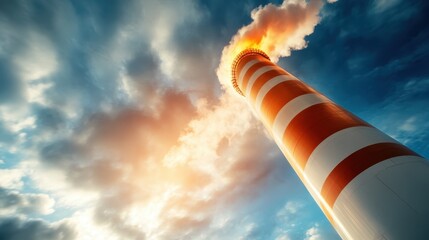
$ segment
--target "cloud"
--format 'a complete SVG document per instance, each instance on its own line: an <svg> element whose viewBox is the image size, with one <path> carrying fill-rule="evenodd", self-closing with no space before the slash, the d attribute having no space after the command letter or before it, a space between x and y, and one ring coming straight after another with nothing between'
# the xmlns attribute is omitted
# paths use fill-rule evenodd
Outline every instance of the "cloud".
<svg viewBox="0 0 429 240"><path fill-rule="evenodd" d="M9 103L17 101L23 96L21 96L22 92L21 91L22 85L19 80L15 72L11 69L13 69L10 62L4 57L3 58L0 54L0 75L1 73L2 77L0 80L0 103Z"/></svg>
<svg viewBox="0 0 429 240"><path fill-rule="evenodd" d="M88 191L87 186L77 187L68 179L67 173L66 175L63 170L50 167L48 167L41 161L33 160L31 161L24 161L20 163L19 167L27 173L27 176L30 181L29 185L35 189L42 191L49 195L50 197L55 199L55 213L61 213L61 211L69 211L77 209L84 206L89 206L94 203L98 196L98 192Z"/></svg>
<svg viewBox="0 0 429 240"><path fill-rule="evenodd" d="M41 220L30 220L26 221L20 218L14 217L9 218L0 218L0 238L7 240L29 239L38 240L69 240L74 239L75 233L73 229L70 225L65 222L61 222L50 224Z"/></svg>
<svg viewBox="0 0 429 240"><path fill-rule="evenodd" d="M317 224L315 224L315 225L307 230L305 234L306 236L305 240L318 240L322 239L322 238L319 232L319 227L318 229L319 225Z"/></svg>
<svg viewBox="0 0 429 240"><path fill-rule="evenodd" d="M94 224L108 228L120 236L133 239L162 237L169 238L176 236L202 238L218 227L213 225L218 217L215 209L221 208L231 212L232 218L236 221L233 206L247 201L258 195L268 181L276 166L274 160L278 155L265 155L273 149L271 142L265 140L264 133L251 117L251 113L242 111L237 115L238 109L243 109L241 101L232 101L236 96L225 95L223 100L216 106L201 104L195 109L187 95L172 91L160 92L157 111L132 109L111 113L101 113L92 117L75 137L48 145L40 151L45 166L63 171L67 179L74 187L98 192L94 213ZM219 129L219 124L225 128Z"/></svg>
<svg viewBox="0 0 429 240"><path fill-rule="evenodd" d="M278 240L290 240L290 238L286 235L281 235L283 236L279 236L275 239Z"/></svg>
<svg viewBox="0 0 429 240"><path fill-rule="evenodd" d="M56 108L40 106L41 105L35 105L33 109L34 111L34 115L36 116L36 120L35 124L36 124L38 129L43 132L46 131L56 131L58 132L65 128L65 117L63 113L63 112Z"/></svg>
<svg viewBox="0 0 429 240"><path fill-rule="evenodd" d="M0 35L0 44L1 42L0 57L0 71L2 71L2 67L9 67L9 74L6 70L5 79L0 84L8 88L9 95L9 102L19 102L23 105L25 101L42 103L46 103L43 92L52 86L52 81L48 78L59 68L58 54L55 47L52 36L49 28L55 26L55 22L64 16L59 16L48 7L58 7L58 13L64 13L62 7L67 4L57 4L47 5L40 2L38 6L36 2L26 1L22 1L18 3L3 3L1 13L2 17ZM13 84L8 82L14 80Z"/></svg>
<svg viewBox="0 0 429 240"><path fill-rule="evenodd" d="M217 65L220 45L215 34L212 39L204 35L211 33L209 28L205 28L207 13L200 9L197 1L186 0L179 2L170 2L170 4L161 4L156 1L147 1L142 4L143 11L142 13L146 28L145 32L150 50L157 56L158 66L161 74L168 79L168 81L174 83L177 89L184 91L188 91L194 96L198 98L204 98L214 101L219 88L218 82L213 68Z"/></svg>
<svg viewBox="0 0 429 240"><path fill-rule="evenodd" d="M23 182L22 179L25 175L23 171L19 169L0 169L0 187L2 188L15 189L19 189L23 186Z"/></svg>
<svg viewBox="0 0 429 240"><path fill-rule="evenodd" d="M17 137L10 129L9 130L1 120L0 123L0 146L8 145L13 142L17 139Z"/></svg>
<svg viewBox="0 0 429 240"><path fill-rule="evenodd" d="M296 220L304 216L303 212L305 211L304 206L305 206L303 202L301 202L292 200L287 202L286 202L282 208L278 211L276 215L277 219L281 224L279 224L280 226L285 225L289 226L288 227L284 229L296 228ZM277 229L281 232L283 232L283 228L281 228Z"/></svg>
<svg viewBox="0 0 429 240"><path fill-rule="evenodd" d="M414 117L409 117L403 124L399 126L399 130L407 132L414 132L417 128L417 126L415 124L416 118Z"/></svg>
<svg viewBox="0 0 429 240"><path fill-rule="evenodd" d="M26 38L27 43L14 57L13 61L17 68L17 72L20 74L20 78L26 81L33 81L47 76L57 69L57 59L56 54L53 50L52 43L45 37L36 32L30 32Z"/></svg>
<svg viewBox="0 0 429 240"><path fill-rule="evenodd" d="M181 2L174 3L167 5L161 4L156 1L149 1L144 4L144 6L151 11L144 11L148 18L155 20L150 22L145 22L153 26L146 29L150 29L150 43L151 47L160 56L160 68L164 74L174 78L175 73L180 73L180 68L176 69L178 65L178 60L175 55L176 48L173 47L174 36L174 32L181 24L191 24L195 21L198 21L199 15L199 11L197 11L194 2L186 0ZM182 14L186 12L183 16Z"/></svg>
<svg viewBox="0 0 429 240"><path fill-rule="evenodd" d="M288 213L293 214L297 214L299 210L303 207L302 204L302 203L291 201L290 201L286 203L285 207L285 211Z"/></svg>
<svg viewBox="0 0 429 240"><path fill-rule="evenodd" d="M383 12L387 10L392 7L393 7L401 1L399 0L379 0L381 1L374 2L374 12L379 13Z"/></svg>
<svg viewBox="0 0 429 240"><path fill-rule="evenodd" d="M154 111L149 110L127 109L111 113L101 113L92 117L77 135L72 138L54 142L41 149L40 156L46 166L64 171L66 177L75 187L99 192L99 196L95 216L99 224L105 224L116 230L123 237L139 239L145 234L138 228L127 223L127 213L132 206L145 200L148 193L153 199L158 191L152 193L148 187L159 184L157 180L163 182L162 175L167 174L159 162L168 149L175 144L182 130L194 115L195 110L187 95L170 90L158 91L158 104ZM186 183L185 174L175 177L169 169L169 177Z"/></svg>
<svg viewBox="0 0 429 240"><path fill-rule="evenodd" d="M39 194L19 193L18 191L8 190L0 187L0 215L6 216L12 214L27 214L25 215L34 214L41 214L45 215L53 212L54 200L45 194Z"/></svg>

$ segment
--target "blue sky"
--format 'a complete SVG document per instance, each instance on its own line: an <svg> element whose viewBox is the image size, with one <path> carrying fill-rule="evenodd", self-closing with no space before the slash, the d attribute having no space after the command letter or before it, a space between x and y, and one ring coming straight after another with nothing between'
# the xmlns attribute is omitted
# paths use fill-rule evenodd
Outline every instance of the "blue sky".
<svg viewBox="0 0 429 240"><path fill-rule="evenodd" d="M314 239L339 239L337 235L262 126L238 96L228 97L228 91L221 84L216 73L223 50L240 28L251 23L251 10L271 3L267 1L202 1L192 0L170 1L121 1L117 0L63 1L19 0L0 2L0 239ZM428 3L424 1L388 0L370 1L339 1L322 5L319 13L320 19L313 32L305 37L306 46L279 60L278 64L346 108L425 157L429 157L429 68L429 28L427 24Z"/></svg>

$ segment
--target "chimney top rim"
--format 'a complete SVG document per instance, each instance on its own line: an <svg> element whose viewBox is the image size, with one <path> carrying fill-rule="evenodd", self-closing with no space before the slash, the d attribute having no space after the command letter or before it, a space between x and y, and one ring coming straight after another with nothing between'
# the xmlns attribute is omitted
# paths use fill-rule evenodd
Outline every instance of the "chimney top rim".
<svg viewBox="0 0 429 240"><path fill-rule="evenodd" d="M243 92L241 90L238 85L237 80L237 71L236 69L240 61L247 56L252 55L258 55L270 60L269 56L266 53L259 49L255 48L247 48L239 53L235 58L232 64L232 76L231 81L232 79L232 84L234 88L239 94L244 96Z"/></svg>

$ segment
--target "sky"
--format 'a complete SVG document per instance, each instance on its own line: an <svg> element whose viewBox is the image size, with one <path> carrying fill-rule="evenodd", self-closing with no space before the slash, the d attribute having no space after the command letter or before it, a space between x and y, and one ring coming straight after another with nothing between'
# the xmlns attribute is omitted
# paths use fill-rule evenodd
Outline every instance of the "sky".
<svg viewBox="0 0 429 240"><path fill-rule="evenodd" d="M247 39L255 41L282 67L347 109L425 157L429 157L429 49L428 2L423 0L331 1L312 0L260 1L187 0L173 1L141 0L99 0L77 1L16 0L0 2L0 239L262 239L340 239L309 194L260 122L229 83L229 62Z"/></svg>

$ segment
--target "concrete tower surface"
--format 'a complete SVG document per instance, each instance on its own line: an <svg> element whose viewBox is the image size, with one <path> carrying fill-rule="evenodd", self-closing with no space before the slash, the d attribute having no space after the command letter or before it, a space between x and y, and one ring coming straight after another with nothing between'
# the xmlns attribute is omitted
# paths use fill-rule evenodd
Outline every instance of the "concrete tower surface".
<svg viewBox="0 0 429 240"><path fill-rule="evenodd" d="M414 152L364 121L350 113L272 62L264 52L256 49L247 49L237 56L232 67L232 83L237 92L244 96L271 134L275 141L310 193L342 238L347 239L429 239L429 162Z"/></svg>

